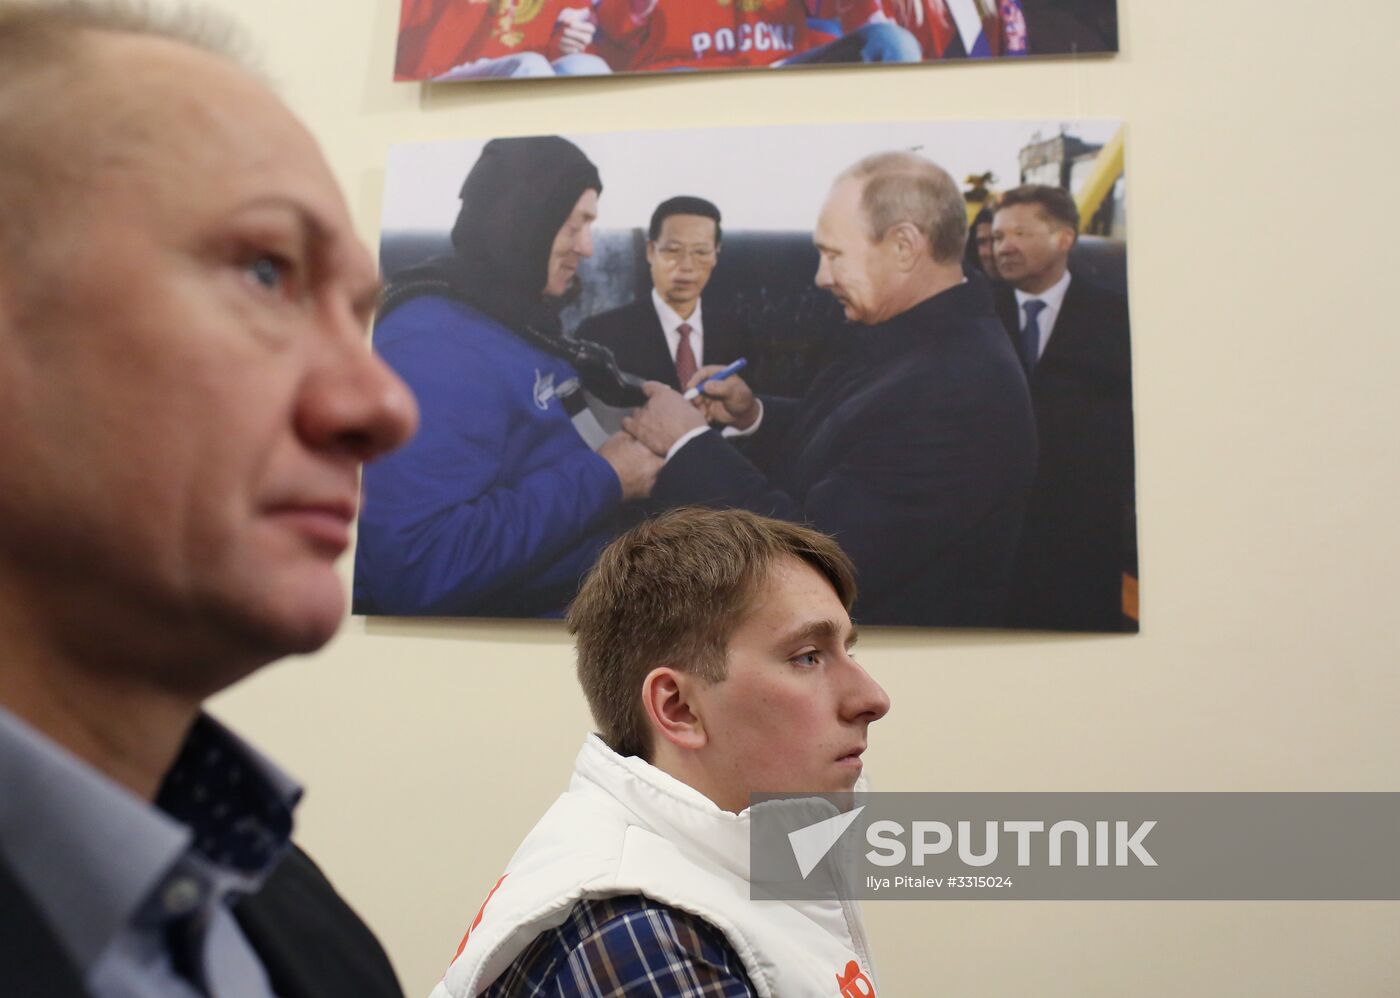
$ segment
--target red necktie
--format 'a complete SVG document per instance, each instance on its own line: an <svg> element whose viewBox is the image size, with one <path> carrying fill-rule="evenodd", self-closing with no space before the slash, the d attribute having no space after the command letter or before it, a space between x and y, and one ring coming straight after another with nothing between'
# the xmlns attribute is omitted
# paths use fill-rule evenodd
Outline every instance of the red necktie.
<svg viewBox="0 0 1400 998"><path fill-rule="evenodd" d="M684 390L696 371L698 366L690 342L691 327L686 323L682 323L677 328L679 340L675 358L675 364L679 386Z"/></svg>

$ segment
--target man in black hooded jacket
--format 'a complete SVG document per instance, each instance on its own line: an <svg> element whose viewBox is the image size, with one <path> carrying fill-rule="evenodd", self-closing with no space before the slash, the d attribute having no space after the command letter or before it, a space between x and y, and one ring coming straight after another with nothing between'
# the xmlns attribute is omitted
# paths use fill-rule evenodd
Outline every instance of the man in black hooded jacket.
<svg viewBox="0 0 1400 998"><path fill-rule="evenodd" d="M452 233L454 254L407 274L393 287L375 333L375 348L417 393L422 425L414 444L364 478L364 505L356 557L356 610L371 613L495 616L536 616L560 613L611 534L621 502L648 494L661 461L625 433L614 434L595 453L577 432L563 404L581 378L563 350L558 312L574 289L578 264L592 253L592 232L602 185L596 168L578 148L559 136L500 139L489 142L463 184L460 213Z"/></svg>

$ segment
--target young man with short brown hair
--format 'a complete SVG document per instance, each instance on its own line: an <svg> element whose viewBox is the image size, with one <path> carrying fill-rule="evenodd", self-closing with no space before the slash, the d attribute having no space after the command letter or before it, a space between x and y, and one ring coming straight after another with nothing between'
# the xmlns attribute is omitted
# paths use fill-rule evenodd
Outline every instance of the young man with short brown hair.
<svg viewBox="0 0 1400 998"><path fill-rule="evenodd" d="M765 791L843 792L856 788L869 725L888 712L889 698L849 653L856 634L847 612L856 592L852 564L828 536L742 511L681 509L634 528L609 546L585 582L567 618L578 639L579 676L602 734L590 737L579 754L570 787L529 834L480 911L434 998L549 996L612 998L645 993L677 998L834 996L843 972L873 976L860 912L849 902L751 902L748 884L750 796Z"/></svg>

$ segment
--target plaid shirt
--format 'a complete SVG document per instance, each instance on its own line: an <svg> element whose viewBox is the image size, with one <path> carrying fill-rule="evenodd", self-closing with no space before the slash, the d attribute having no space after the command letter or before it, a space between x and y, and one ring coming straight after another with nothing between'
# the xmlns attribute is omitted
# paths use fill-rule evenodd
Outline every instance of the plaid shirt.
<svg viewBox="0 0 1400 998"><path fill-rule="evenodd" d="M700 918L638 895L579 901L563 924L541 934L481 996L487 998L732 998L755 998L756 993L736 953L720 931Z"/></svg>

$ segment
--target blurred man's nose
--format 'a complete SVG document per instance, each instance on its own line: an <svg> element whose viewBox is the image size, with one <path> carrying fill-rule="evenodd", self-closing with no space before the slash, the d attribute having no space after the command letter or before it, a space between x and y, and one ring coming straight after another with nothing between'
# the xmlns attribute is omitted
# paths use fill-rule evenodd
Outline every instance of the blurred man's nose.
<svg viewBox="0 0 1400 998"><path fill-rule="evenodd" d="M304 379L296 415L298 433L314 448L341 450L364 462L394 450L409 440L418 426L418 406L410 389L366 344L357 329L353 340L342 338L334 345L335 355L324 360Z"/></svg>

